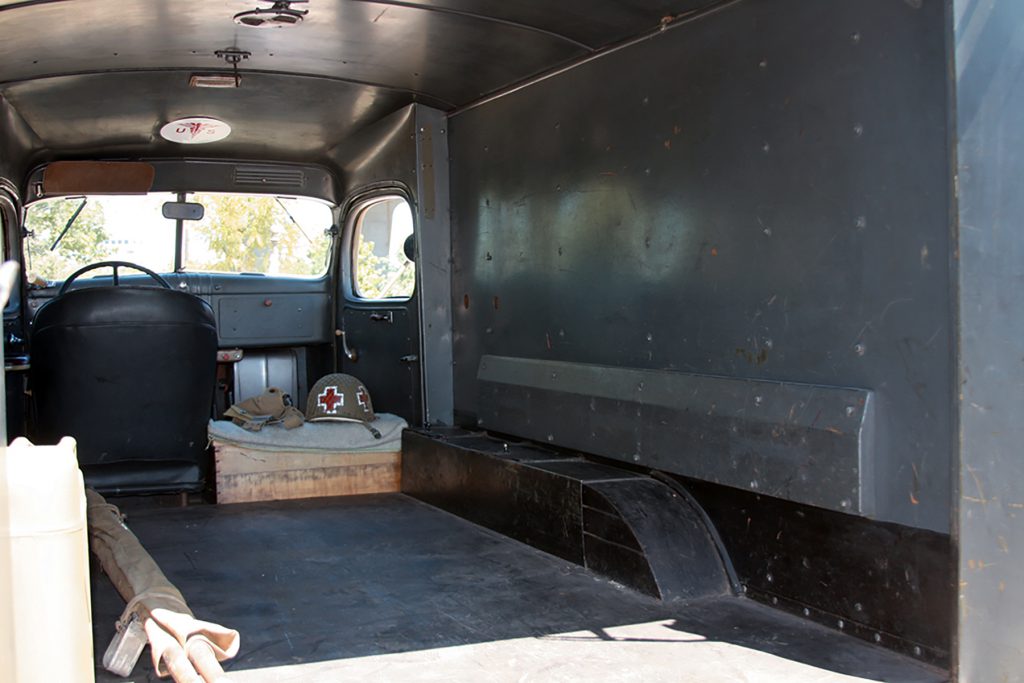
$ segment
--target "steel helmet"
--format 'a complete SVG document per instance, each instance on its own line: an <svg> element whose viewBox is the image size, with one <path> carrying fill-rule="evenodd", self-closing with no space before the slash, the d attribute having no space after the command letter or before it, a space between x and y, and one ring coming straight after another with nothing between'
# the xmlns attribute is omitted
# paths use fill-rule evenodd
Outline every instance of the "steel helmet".
<svg viewBox="0 0 1024 683"><path fill-rule="evenodd" d="M342 421L371 422L376 419L368 391L361 381L354 376L342 373L332 373L323 377L314 384L309 393L306 410L306 420L312 422L334 420Z"/></svg>

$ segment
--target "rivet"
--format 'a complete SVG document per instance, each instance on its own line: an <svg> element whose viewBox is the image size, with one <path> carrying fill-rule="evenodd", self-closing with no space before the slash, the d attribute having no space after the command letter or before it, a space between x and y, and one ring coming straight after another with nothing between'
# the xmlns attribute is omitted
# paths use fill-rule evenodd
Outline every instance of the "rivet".
<svg viewBox="0 0 1024 683"><path fill-rule="evenodd" d="M755 396L754 398L754 402L756 406L760 406L763 402L763 398L760 396Z"/></svg>
<svg viewBox="0 0 1024 683"><path fill-rule="evenodd" d="M554 436L551 434L550 433L547 437L547 441L552 442L554 441Z"/></svg>
<svg viewBox="0 0 1024 683"><path fill-rule="evenodd" d="M647 333L646 335L646 339L649 343L650 342L653 340L653 336L651 333Z"/></svg>
<svg viewBox="0 0 1024 683"><path fill-rule="evenodd" d="M810 612L809 608L805 608L807 607L803 608L803 612L804 616L810 616Z"/></svg>
<svg viewBox="0 0 1024 683"><path fill-rule="evenodd" d="M914 646L913 650L913 654L916 656L921 656L922 652L920 646Z"/></svg>
<svg viewBox="0 0 1024 683"><path fill-rule="evenodd" d="M850 35L850 39L853 44L859 44L861 37L859 33L860 32L854 32Z"/></svg>
<svg viewBox="0 0 1024 683"><path fill-rule="evenodd" d="M854 607L855 611L859 612L863 611L863 607L861 603L860 604L859 602L854 604Z"/></svg>
<svg viewBox="0 0 1024 683"><path fill-rule="evenodd" d="M773 583L773 576L770 572L766 575L766 579L768 583Z"/></svg>
<svg viewBox="0 0 1024 683"><path fill-rule="evenodd" d="M856 343L853 348L854 352L859 356L864 356L866 352L866 346L862 343Z"/></svg>
<svg viewBox="0 0 1024 683"><path fill-rule="evenodd" d="M771 148L769 143L768 142L764 142L762 146L762 151L765 153L769 153Z"/></svg>
<svg viewBox="0 0 1024 683"><path fill-rule="evenodd" d="M778 598L773 596L772 599L772 603L773 605L777 605L778 603Z"/></svg>
<svg viewBox="0 0 1024 683"><path fill-rule="evenodd" d="M852 416L856 413L856 408L853 406L846 406L845 411L847 416Z"/></svg>
<svg viewBox="0 0 1024 683"><path fill-rule="evenodd" d="M766 69L768 64L767 59L763 58L762 58L759 63L758 65L761 70Z"/></svg>
<svg viewBox="0 0 1024 683"><path fill-rule="evenodd" d="M873 637L875 642L877 643L881 642L881 636L879 633L875 633Z"/></svg>
<svg viewBox="0 0 1024 683"><path fill-rule="evenodd" d="M839 629L843 629L845 628L845 624L844 620L840 619L839 619L837 623L837 625Z"/></svg>
<svg viewBox="0 0 1024 683"><path fill-rule="evenodd" d="M853 131L856 136L860 136L864 133L864 128L862 124L856 123L853 127Z"/></svg>

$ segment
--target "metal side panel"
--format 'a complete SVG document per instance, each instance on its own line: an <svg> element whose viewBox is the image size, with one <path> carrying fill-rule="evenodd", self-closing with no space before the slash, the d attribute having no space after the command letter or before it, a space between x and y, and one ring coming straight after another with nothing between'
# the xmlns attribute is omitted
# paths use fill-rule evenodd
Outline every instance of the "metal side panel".
<svg viewBox="0 0 1024 683"><path fill-rule="evenodd" d="M218 334L222 343L229 344L264 343L307 343L319 340L324 336L323 322L326 299L320 294L276 294L270 295L222 296L217 299Z"/></svg>
<svg viewBox="0 0 1024 683"><path fill-rule="evenodd" d="M485 428L598 455L815 506L868 516L872 511L873 408L870 390L727 378L675 372L621 368L520 358L484 356L479 364L479 425Z"/></svg>
<svg viewBox="0 0 1024 683"><path fill-rule="evenodd" d="M251 397L257 396L269 387L279 387L291 396L296 406L303 410L304 404L300 403L296 353L292 350L278 350L274 351L248 352L234 366L234 401L239 402Z"/></svg>
<svg viewBox="0 0 1024 683"><path fill-rule="evenodd" d="M476 374L481 355L531 358L761 380L871 389L877 402L874 510L878 519L945 532L949 525L953 380L949 213L948 68L944 1L861 0L852 4L795 0L743 0L704 17L451 117L455 410L461 425L475 422L479 392Z"/></svg>

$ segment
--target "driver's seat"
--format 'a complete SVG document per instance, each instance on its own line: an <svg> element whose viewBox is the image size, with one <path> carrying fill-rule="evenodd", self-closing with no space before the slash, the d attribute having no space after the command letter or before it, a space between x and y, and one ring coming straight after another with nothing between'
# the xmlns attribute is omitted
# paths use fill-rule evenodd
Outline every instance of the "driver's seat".
<svg viewBox="0 0 1024 683"><path fill-rule="evenodd" d="M42 306L35 317L31 338L31 384L35 405L35 436L38 443L55 443L66 434L78 441L78 458L88 485L106 493L151 493L201 490L206 472L207 428L215 385L217 337L213 311L207 303L188 293L162 288L119 286L89 287L64 293Z"/></svg>

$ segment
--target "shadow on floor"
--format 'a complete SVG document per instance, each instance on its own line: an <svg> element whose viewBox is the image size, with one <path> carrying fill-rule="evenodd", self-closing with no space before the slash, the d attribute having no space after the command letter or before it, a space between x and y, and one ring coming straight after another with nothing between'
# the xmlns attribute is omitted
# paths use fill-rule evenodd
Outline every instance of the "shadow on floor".
<svg viewBox="0 0 1024 683"><path fill-rule="evenodd" d="M181 509L129 509L128 524L187 599L198 617L240 630L243 649L225 668L234 671L358 658L529 638L568 643L591 641L664 643L665 666L671 667L689 643L717 641L736 645L833 672L879 680L937 681L944 678L936 671L894 654L743 599L728 598L686 603L662 603L600 578L582 568L506 538L399 494L230 506L199 505ZM124 604L105 577L93 572L94 639L99 662ZM145 651L132 681L156 680ZM98 681L120 680L98 670Z"/></svg>

